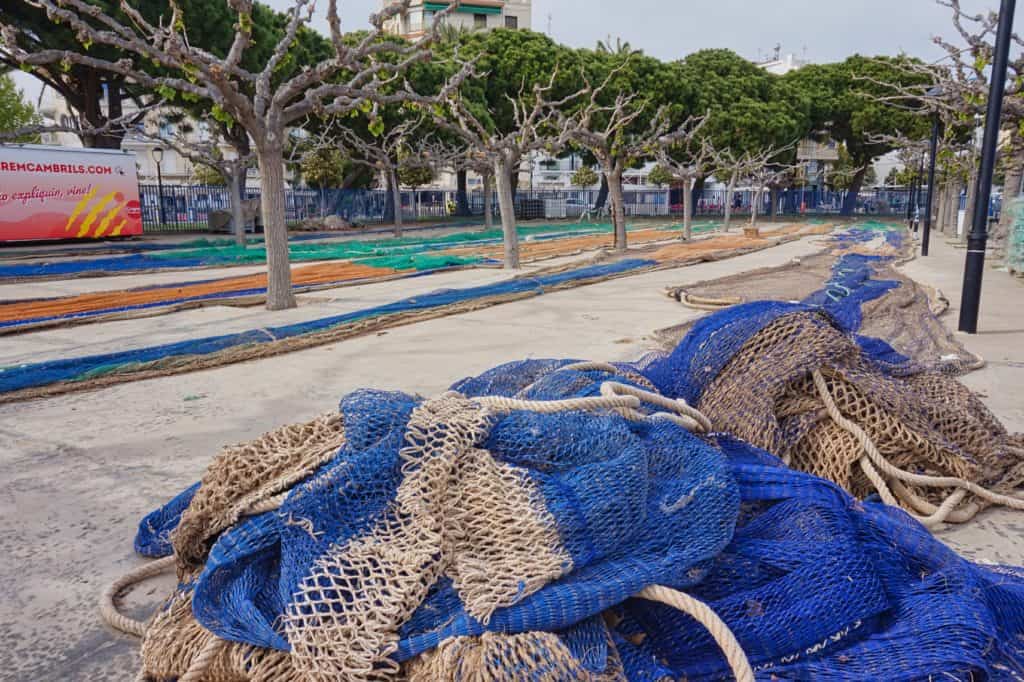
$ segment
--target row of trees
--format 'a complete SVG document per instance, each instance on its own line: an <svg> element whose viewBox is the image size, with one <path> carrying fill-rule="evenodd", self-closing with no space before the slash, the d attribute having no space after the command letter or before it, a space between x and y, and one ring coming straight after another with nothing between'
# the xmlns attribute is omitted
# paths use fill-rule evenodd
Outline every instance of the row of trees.
<svg viewBox="0 0 1024 682"><path fill-rule="evenodd" d="M928 123L908 109L883 100L927 80L910 59L852 57L842 63L810 66L782 77L773 76L728 50L706 50L666 63L621 44L600 44L596 50L570 49L534 32L498 29L487 33L453 31L444 25L446 9L423 40L413 44L384 32L383 24L408 4L399 1L371 18L370 31L344 33L335 0L327 1L328 37L309 30L312 0L296 0L283 15L250 0L121 0L12 0L0 6L0 60L30 71L65 97L81 114L80 133L88 146L117 146L126 132L154 108L203 122L214 134L206 146L181 139L179 150L228 177L237 195L247 164L260 164L263 223L267 233L270 309L293 306L283 200L285 163L299 160L306 169L342 168L341 185L383 174L396 195L400 176L442 166L457 170L460 208L466 209L466 173L475 171L496 188L505 239L505 266L519 266L514 204L519 166L531 153L578 154L601 171L601 206L609 198L618 249L627 247L621 180L626 169L654 160L669 177L683 183L687 236L694 195L711 174L727 180L731 189L748 177L771 191L800 180L794 166L796 141L809 137L838 140L849 157L849 195L855 197L873 160L908 136L923 137ZM225 143L234 150L229 159L220 151ZM401 212L396 200L395 220L400 231Z"/></svg>

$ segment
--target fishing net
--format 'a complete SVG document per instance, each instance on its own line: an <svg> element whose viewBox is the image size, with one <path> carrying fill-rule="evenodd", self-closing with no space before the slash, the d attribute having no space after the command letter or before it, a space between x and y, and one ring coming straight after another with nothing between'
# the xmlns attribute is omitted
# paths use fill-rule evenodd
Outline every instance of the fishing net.
<svg viewBox="0 0 1024 682"><path fill-rule="evenodd" d="M692 379L687 393L718 428L779 455L790 465L833 481L862 498L876 492L889 502L894 499L888 488L896 487L896 495L911 511L932 513L958 486L926 484L925 476L964 479L996 493L1010 493L1024 481L1024 455L1019 437L1011 437L975 395L949 375L939 371L928 371L908 361L896 361L896 354L865 338L859 343L820 311L751 305L731 313L735 318L717 329L716 350L726 342L739 348L723 367ZM871 458L857 433L829 414L830 403L868 437L886 463L911 476L876 471L885 465ZM970 494L947 512L963 521L993 499ZM760 318L766 324L752 332L748 320Z"/></svg>
<svg viewBox="0 0 1024 682"><path fill-rule="evenodd" d="M1012 212L1013 219L1007 236L1006 259L1007 265L1011 273L1018 275L1024 274L1024 200L1016 200L1006 209Z"/></svg>
<svg viewBox="0 0 1024 682"><path fill-rule="evenodd" d="M643 392L660 376L640 366L579 364L565 360L531 360L499 366L431 400L364 389L341 401L344 442L318 465L321 441L284 470L312 472L291 488L276 510L251 509L214 536L204 560L179 571L180 585L146 629L142 650L145 679L262 680L390 679L599 680L723 679L734 672L706 625L676 608L641 596L654 584L685 591L717 613L735 636L757 679L956 679L1002 678L1024 672L1024 575L1016 569L975 566L948 550L901 510L874 502L859 503L833 483L786 467L768 452L727 434L696 436L670 417L663 397ZM218 509L235 509L241 499L259 499L276 473L248 478L251 454L268 451L266 437L248 447L228 449L215 461L182 514L180 498L157 512L163 523L143 523L136 544L146 545L178 516L184 524L204 487L213 487ZM301 432L280 432L275 450L304 451ZM639 405L625 400L631 393L644 396Z"/></svg>
<svg viewBox="0 0 1024 682"><path fill-rule="evenodd" d="M845 247L834 261L824 287L804 297L801 303L762 301L733 306L696 322L672 353L646 359L647 372L662 393L695 403L721 429L782 457L788 464L833 481L862 498L877 492L885 502L904 506L928 523L967 520L992 502L1024 509L1024 502L1009 495L1024 481L1024 438L1008 434L980 400L952 377L979 364L979 359L964 351L936 317L936 302L927 291L896 273L886 257L853 253ZM902 245L900 233L856 229L837 238L845 246L880 239L896 249ZM803 271L794 283L809 283L808 271L820 270L828 257L819 255L805 270L802 263L786 267ZM791 280L773 286L790 294L800 291ZM786 280L784 271L758 273L761 278ZM863 333L868 331L885 333L887 341Z"/></svg>
<svg viewBox="0 0 1024 682"><path fill-rule="evenodd" d="M834 269L826 288L801 303L762 301L736 306L701 319L675 349L629 365L535 359L501 365L431 398L363 389L342 398L339 413L222 451L201 480L142 521L135 547L178 568L179 585L144 630L141 678L164 681L395 679L428 680L744 680L818 679L833 680L1018 679L1024 675L1024 569L970 564L943 545L906 511L868 496L877 479L916 512L961 521L1020 481L1020 444L951 374L929 370L878 339L857 335L863 303L882 298L899 284L859 276L879 263L850 253ZM891 473L903 466L914 476L956 478L952 504L935 498L926 484Z"/></svg>

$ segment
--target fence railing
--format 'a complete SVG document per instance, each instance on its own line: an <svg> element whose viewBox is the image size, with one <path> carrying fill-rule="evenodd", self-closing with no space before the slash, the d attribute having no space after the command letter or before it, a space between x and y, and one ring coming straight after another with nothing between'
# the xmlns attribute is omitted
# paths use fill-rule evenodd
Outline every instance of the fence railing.
<svg viewBox="0 0 1024 682"><path fill-rule="evenodd" d="M210 214L215 211L230 211L229 189L221 186L192 186L164 185L162 190L155 184L140 185L143 224L146 232L208 232ZM354 224L393 223L394 215L390 193L383 190L344 189L286 189L285 194L286 221L292 223L339 216ZM575 190L519 190L515 196L516 216L520 220L606 219L605 206L597 206L601 193L592 189ZM774 214L782 216L811 215L839 215L843 208L846 192L799 189L781 190L774 195ZM404 221L441 220L457 215L455 190L431 190L401 191L401 210ZM682 216L683 210L682 189L626 190L623 197L626 214L632 217ZM854 200L853 214L884 217L906 217L910 192L906 190L879 189L860 192ZM695 195L694 214L700 217L722 217L728 199L726 190L704 190ZM736 216L750 215L756 194L747 188L733 193L731 213ZM479 189L468 194L469 216L483 216L485 198ZM773 195L763 192L757 212L762 215L772 215ZM259 189L246 189L247 198L259 198ZM998 216L999 201L996 196L989 211ZM495 195L492 202L494 214L498 214L498 203ZM918 208L923 207L923 196L918 196Z"/></svg>

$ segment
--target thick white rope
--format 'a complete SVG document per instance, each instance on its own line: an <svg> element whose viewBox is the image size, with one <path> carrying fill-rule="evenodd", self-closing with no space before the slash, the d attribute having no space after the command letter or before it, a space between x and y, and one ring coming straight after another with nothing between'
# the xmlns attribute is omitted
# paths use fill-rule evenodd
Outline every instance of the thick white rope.
<svg viewBox="0 0 1024 682"><path fill-rule="evenodd" d="M696 296L688 293L684 291L680 291L676 297L678 301L688 308L704 311L719 311L743 303L745 299L743 297L735 296L716 298Z"/></svg>
<svg viewBox="0 0 1024 682"><path fill-rule="evenodd" d="M746 655L734 634L723 620L706 604L682 592L658 585L645 587L636 597L665 604L689 615L707 630L723 653L737 682L754 682L755 678L753 670Z"/></svg>
<svg viewBox="0 0 1024 682"><path fill-rule="evenodd" d="M499 396L485 396L471 399L494 413L501 414L516 411L527 411L545 414L551 414L569 411L593 411L605 409L619 409L630 408L635 409L640 407L640 400L632 396L610 397L593 397L546 401L540 400L524 400Z"/></svg>
<svg viewBox="0 0 1024 682"><path fill-rule="evenodd" d="M693 422L693 426L687 428L698 431L709 432L713 429L710 420L698 410L690 406L683 399L672 399L659 394L616 382L608 381L601 385L601 394L608 397L619 396L633 396L645 403L664 408L683 417L687 418Z"/></svg>
<svg viewBox="0 0 1024 682"><path fill-rule="evenodd" d="M886 460L870 437L860 426L843 416L830 393L825 379L820 370L814 370L812 374L815 385L829 415L837 425L853 435L865 453L860 460L862 469L875 486L886 505L900 506L884 481L883 475L902 483L926 487L957 488L945 501L928 516L924 517L910 513L927 526L932 526L945 522L958 522L962 519L967 520L973 516L970 506L954 514L956 507L968 492L994 504L1024 511L1024 499L991 491L977 484L960 478L917 474L900 469ZM908 494L905 501L908 505L921 511L920 499ZM897 490L909 492L904 485Z"/></svg>
<svg viewBox="0 0 1024 682"><path fill-rule="evenodd" d="M175 567L175 556L168 556L142 565L130 571L110 584L102 593L99 604L101 617L106 624L119 631L140 638L144 635L147 623L127 617L118 611L116 601L121 592L143 581L170 571Z"/></svg>

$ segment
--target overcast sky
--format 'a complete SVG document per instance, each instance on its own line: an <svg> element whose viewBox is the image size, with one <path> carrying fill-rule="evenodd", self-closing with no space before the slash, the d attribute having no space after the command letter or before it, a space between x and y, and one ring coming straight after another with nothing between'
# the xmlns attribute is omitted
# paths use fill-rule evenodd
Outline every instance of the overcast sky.
<svg viewBox="0 0 1024 682"><path fill-rule="evenodd" d="M930 40L935 35L952 36L949 10L929 0L675 0L533 0L533 30L548 32L549 18L552 38L573 47L592 47L598 39L619 37L649 54L666 60L677 59L702 48L728 48L753 61L770 55L775 45L780 43L783 51L814 62L840 61L851 54L895 54L901 51L930 60L943 56ZM347 31L368 27L367 16L381 7L381 0L339 0L341 17ZM998 0L961 0L965 11L977 12L998 7ZM18 83L32 99L38 96L39 87L33 77L17 72ZM327 0L320 0L321 12L314 27L327 33L322 11ZM1019 9L1015 24L1019 33L1024 33L1024 8ZM269 0L269 4L281 10L291 5L290 0Z"/></svg>

